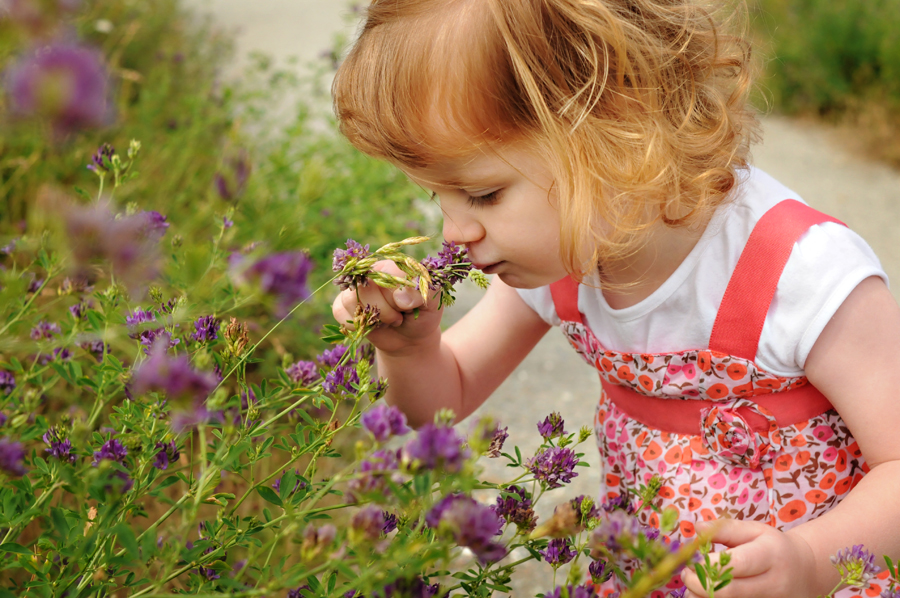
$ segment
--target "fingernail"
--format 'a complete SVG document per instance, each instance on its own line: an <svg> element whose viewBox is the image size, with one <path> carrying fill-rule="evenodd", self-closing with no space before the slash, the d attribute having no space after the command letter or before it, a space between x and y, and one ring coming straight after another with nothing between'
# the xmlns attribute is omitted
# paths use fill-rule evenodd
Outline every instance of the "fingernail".
<svg viewBox="0 0 900 598"><path fill-rule="evenodd" d="M412 307L412 299L407 291L404 290L399 292L395 295L395 301L398 307L405 309Z"/></svg>

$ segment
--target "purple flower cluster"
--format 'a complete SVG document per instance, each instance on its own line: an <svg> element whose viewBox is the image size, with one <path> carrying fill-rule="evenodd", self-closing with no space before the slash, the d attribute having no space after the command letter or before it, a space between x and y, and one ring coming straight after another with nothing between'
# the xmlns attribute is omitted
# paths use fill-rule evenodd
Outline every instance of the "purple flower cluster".
<svg viewBox="0 0 900 598"><path fill-rule="evenodd" d="M855 545L851 548L844 548L831 558L832 563L841 575L843 582L851 586L861 586L866 584L880 572L881 568L875 564L875 556L865 549L863 545Z"/></svg>
<svg viewBox="0 0 900 598"><path fill-rule="evenodd" d="M95 204L89 206L69 205L61 206L65 217L65 226L77 270L76 275L87 280L93 275L92 266L94 262L105 260L109 262L118 279L131 289L138 289L158 275L159 266L158 234L149 234L150 218L143 213L116 218L107 205Z"/></svg>
<svg viewBox="0 0 900 598"><path fill-rule="evenodd" d="M92 157L92 163L87 165L87 169L99 174L101 172L105 173L110 171L112 167L111 161L113 156L115 154L115 150L109 143L103 143L98 149Z"/></svg>
<svg viewBox="0 0 900 598"><path fill-rule="evenodd" d="M555 446L544 449L537 455L529 460L526 465L537 480L551 489L560 487L569 482L578 475L574 470L578 460L573 449Z"/></svg>
<svg viewBox="0 0 900 598"><path fill-rule="evenodd" d="M332 394L349 395L355 393L360 382L358 374L355 365L342 365L327 373L322 385L322 390L327 393Z"/></svg>
<svg viewBox="0 0 900 598"><path fill-rule="evenodd" d="M569 502L573 511L576 513L579 520L578 524L584 527L587 526L589 521L600 516L600 512L597 508L592 499L587 499L588 501L589 507L585 508L586 495L580 495Z"/></svg>
<svg viewBox="0 0 900 598"><path fill-rule="evenodd" d="M599 524L591 534L591 546L601 546L610 552L614 553L621 550L623 546L629 545L642 533L643 528L638 519L622 510L614 510L600 520Z"/></svg>
<svg viewBox="0 0 900 598"><path fill-rule="evenodd" d="M351 537L355 542L366 541L374 541L380 538L386 525L385 512L380 508L371 504L365 506L356 512L352 517L350 521L350 531Z"/></svg>
<svg viewBox="0 0 900 598"><path fill-rule="evenodd" d="M151 311L142 309L137 306L132 314L126 316L126 324L130 327L136 327L143 323L156 322L156 315Z"/></svg>
<svg viewBox="0 0 900 598"><path fill-rule="evenodd" d="M99 465L100 461L105 460L110 460L118 463L123 464L128 452L126 447L117 439L111 439L102 445L100 450L94 452L94 458L91 464L95 467Z"/></svg>
<svg viewBox="0 0 900 598"><path fill-rule="evenodd" d="M407 424L406 416L397 408L380 402L361 415L361 422L364 428L371 433L377 442L384 442L394 435L403 435L411 431Z"/></svg>
<svg viewBox="0 0 900 598"><path fill-rule="evenodd" d="M170 332L161 327L143 330L139 332L129 334L130 338L138 340L142 347L145 354L150 355L154 347L163 347L167 350L180 344L180 339L174 338Z"/></svg>
<svg viewBox="0 0 900 598"><path fill-rule="evenodd" d="M57 323L52 323L45 321L41 321L30 331L30 337L34 340L49 339L62 334L60 327Z"/></svg>
<svg viewBox="0 0 900 598"><path fill-rule="evenodd" d="M166 343L156 343L150 353L150 357L138 366L132 379L131 386L132 392L139 395L151 390L162 391L170 398L185 396L197 399L204 399L218 385L214 374L197 372L191 368L188 356L170 357L166 352L167 348Z"/></svg>
<svg viewBox="0 0 900 598"><path fill-rule="evenodd" d="M420 262L428 270L431 277L431 290L447 290L454 285L465 279L472 268L472 263L468 260L466 247L452 242L444 241L442 248L437 257L428 256Z"/></svg>
<svg viewBox="0 0 900 598"><path fill-rule="evenodd" d="M382 511L382 515L384 519L384 524L382 528L382 533L387 534L397 529L398 525L398 520L397 515L392 513L388 511Z"/></svg>
<svg viewBox="0 0 900 598"><path fill-rule="evenodd" d="M208 316L202 316L194 322L195 331L190 337L199 342L204 343L218 339L218 332L220 328L220 321L212 315Z"/></svg>
<svg viewBox="0 0 900 598"><path fill-rule="evenodd" d="M86 311L89 306L83 301L80 302L69 307L69 311L75 320L81 320L85 317Z"/></svg>
<svg viewBox="0 0 900 598"><path fill-rule="evenodd" d="M497 497L496 504L492 507L498 515L502 517L509 523L514 524L522 531L530 531L534 529L537 517L534 512L531 498L525 489L515 485L511 485L502 490L501 495Z"/></svg>
<svg viewBox="0 0 900 598"><path fill-rule="evenodd" d="M678 588L669 592L668 598L685 598L686 593L687 589L685 585L680 588Z"/></svg>
<svg viewBox="0 0 900 598"><path fill-rule="evenodd" d="M153 466L154 467L160 470L166 470L169 464L177 461L180 457L180 453L174 440L167 443L161 442L157 442L155 446L158 452L157 452Z"/></svg>
<svg viewBox="0 0 900 598"><path fill-rule="evenodd" d="M542 422L537 425L538 430L541 436L546 440L562 436L566 434L564 427L564 421L558 412L553 412Z"/></svg>
<svg viewBox="0 0 900 598"><path fill-rule="evenodd" d="M602 510L608 513L617 510L622 510L629 514L635 514L635 506L624 496L620 495L612 498L604 502L601 506Z"/></svg>
<svg viewBox="0 0 900 598"><path fill-rule="evenodd" d="M346 249L335 249L333 256L332 270L335 272L342 272L348 265L352 268L356 261L361 260L369 256L369 245L363 245L352 239L348 239L346 243ZM347 273L339 276L335 279L334 283L343 289L356 288L361 285L365 284L367 273Z"/></svg>
<svg viewBox="0 0 900 598"><path fill-rule="evenodd" d="M503 521L491 506L484 505L467 496L455 494L446 496L433 507L426 517L426 523L433 528L449 530L458 546L469 547L481 563L496 562L508 554L504 545L493 541L493 537L502 533Z"/></svg>
<svg viewBox="0 0 900 598"><path fill-rule="evenodd" d="M326 367L336 367L347 352L347 347L344 345L337 345L332 349L328 349L322 352L316 359L322 365ZM353 363L352 358L347 363Z"/></svg>
<svg viewBox="0 0 900 598"><path fill-rule="evenodd" d="M92 341L86 341L80 344L80 347L92 355L98 362L102 362L104 354L109 352L109 345L104 343L102 340L96 340Z"/></svg>
<svg viewBox="0 0 900 598"><path fill-rule="evenodd" d="M40 354L38 360L39 364L44 365L54 361L69 361L72 357L72 353L68 348L62 347L57 347L49 354Z"/></svg>
<svg viewBox="0 0 900 598"><path fill-rule="evenodd" d="M311 294L307 285L307 278L313 266L308 254L302 251L292 251L273 254L259 260L244 270L242 276L249 280L257 281L262 291L277 298L277 307L276 312L279 317L285 316L294 306L297 302L307 299ZM238 256L238 262L242 261Z"/></svg>
<svg viewBox="0 0 900 598"><path fill-rule="evenodd" d="M581 585L573 586L572 584L567 586L557 586L552 592L545 594L545 598L593 598L595 594L591 588Z"/></svg>
<svg viewBox="0 0 900 598"><path fill-rule="evenodd" d="M51 428L43 435L42 440L50 447L44 450L47 453L61 461L72 463L76 462L77 456L71 452L72 448L71 441L67 438L62 439L57 428Z"/></svg>
<svg viewBox="0 0 900 598"><path fill-rule="evenodd" d="M613 573L612 569L608 567L606 562L602 560L592 560L588 568L589 573L593 582L597 584L603 583L611 577Z"/></svg>
<svg viewBox="0 0 900 598"><path fill-rule="evenodd" d="M383 499L388 485L388 479L393 482L398 483L402 482L402 477L399 473L400 461L400 450L377 450L361 462L358 471L359 476L353 479L348 483L347 500L351 502L358 502L364 497L369 497L374 500Z"/></svg>
<svg viewBox="0 0 900 598"><path fill-rule="evenodd" d="M97 51L72 44L61 43L38 48L34 53L21 59L8 70L4 83L9 96L9 108L11 113L18 116L37 117L48 120L57 134L63 135L78 129L101 126L109 122L111 114L108 99L108 78L102 55Z"/></svg>
<svg viewBox="0 0 900 598"><path fill-rule="evenodd" d="M572 547L568 538L558 538L550 540L545 550L539 552L547 563L556 568L569 562L578 554Z"/></svg>
<svg viewBox="0 0 900 598"><path fill-rule="evenodd" d="M428 584L420 578L416 577L411 579L398 579L385 586L383 590L373 592L373 598L431 598L440 592L440 588L439 584Z"/></svg>
<svg viewBox="0 0 900 598"><path fill-rule="evenodd" d="M4 413L0 412L0 427L4 426L6 423L8 419L6 415Z"/></svg>
<svg viewBox="0 0 900 598"><path fill-rule="evenodd" d="M285 369L285 372L293 383L298 386L307 387L319 380L318 368L314 362L301 360L291 365Z"/></svg>
<svg viewBox="0 0 900 598"><path fill-rule="evenodd" d="M141 236L151 241L158 242L165 234L170 225L167 221L167 217L156 211L143 211L138 213L134 216L140 223L140 231Z"/></svg>
<svg viewBox="0 0 900 598"><path fill-rule="evenodd" d="M4 395L9 395L16 387L16 380L13 374L4 370L0 370L0 392Z"/></svg>
<svg viewBox="0 0 900 598"><path fill-rule="evenodd" d="M420 428L416 436L408 441L402 450L403 462L412 470L426 469L431 470L440 468L448 472L459 472L462 468L465 461L470 455L469 449L464 447L463 440L452 427L440 426L429 423Z"/></svg>
<svg viewBox="0 0 900 598"><path fill-rule="evenodd" d="M24 475L27 471L24 466L25 451L21 443L9 440L6 438L0 438L0 471L3 471L10 475L19 477Z"/></svg>
<svg viewBox="0 0 900 598"><path fill-rule="evenodd" d="M221 198L226 201L232 201L238 199L244 192L251 170L251 166L246 151L241 151L238 156L229 161L230 166L233 171L235 187L234 192L225 176L222 172L217 172L214 178L214 187Z"/></svg>

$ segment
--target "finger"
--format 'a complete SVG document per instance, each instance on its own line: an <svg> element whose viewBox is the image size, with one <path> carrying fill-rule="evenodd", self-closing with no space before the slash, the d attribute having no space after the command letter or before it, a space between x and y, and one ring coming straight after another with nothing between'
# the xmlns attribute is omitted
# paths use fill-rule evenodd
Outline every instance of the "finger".
<svg viewBox="0 0 900 598"><path fill-rule="evenodd" d="M700 522L696 523L697 531L701 533L711 528L713 529L712 542L730 547L734 547L751 542L765 533L772 531L772 527L760 522L746 521L731 519L720 519L712 522Z"/></svg>
<svg viewBox="0 0 900 598"><path fill-rule="evenodd" d="M395 327L403 323L403 315L399 312L388 298L376 284L363 284L354 289L347 289L340 294L344 308L349 315L347 319L352 319L358 305L377 307L379 314L379 319L384 325Z"/></svg>
<svg viewBox="0 0 900 598"><path fill-rule="evenodd" d="M743 578L735 578L724 587L714 592L715 598L757 598L777 594L773 581L769 576L762 575ZM690 572L692 578L687 575L683 575L683 580L687 589L684 598L708 598L709 594L703 589L694 573Z"/></svg>

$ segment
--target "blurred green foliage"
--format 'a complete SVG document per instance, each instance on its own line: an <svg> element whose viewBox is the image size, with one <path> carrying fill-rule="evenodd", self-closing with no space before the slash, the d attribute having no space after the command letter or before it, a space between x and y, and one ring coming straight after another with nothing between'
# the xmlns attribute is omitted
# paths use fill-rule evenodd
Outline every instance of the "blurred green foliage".
<svg viewBox="0 0 900 598"><path fill-rule="evenodd" d="M883 156L900 162L900 147L894 139L900 128L900 34L900 1L890 0L751 0L751 15L757 47L763 55L764 73L760 80L763 95L777 110L791 114L812 114L838 122L850 120L853 124L862 126L873 141L889 143L880 149Z"/></svg>
<svg viewBox="0 0 900 598"><path fill-rule="evenodd" d="M118 189L113 200L118 209L156 210L168 217L168 265L159 284L187 296L199 313L257 321L262 330L274 321L268 313L236 304L226 268L228 253L253 249L253 256L293 250L307 250L316 265L309 278L313 290L331 279L331 252L350 237L375 246L435 230L412 205L426 196L394 168L361 155L337 134L320 81L328 75L325 60L317 72L293 65L277 70L267 58L257 55L244 72L230 70L233 54L230 39L205 21L186 12L177 0L96 0L84 2L71 23L81 41L102 51L113 80L116 121L105 129L85 131L61 140L50 135L45 122L20 122L8 115L2 93L0 101L0 242L20 236L25 247L39 248L42 232L55 215L42 208L39 199L48 188L88 203L97 192L97 176L86 168L96 148L107 142L123 154L132 138L144 146L137 167L140 175ZM329 317L333 290L327 287L279 328L260 352L265 364L314 355L324 346L318 338L320 325ZM9 22L0 21L0 72L33 46L67 35L65 31L49 31L37 40ZM247 163L251 175L239 190L236 162ZM223 197L214 183L219 175L230 185L231 197ZM233 219L234 227L222 231L223 217Z"/></svg>

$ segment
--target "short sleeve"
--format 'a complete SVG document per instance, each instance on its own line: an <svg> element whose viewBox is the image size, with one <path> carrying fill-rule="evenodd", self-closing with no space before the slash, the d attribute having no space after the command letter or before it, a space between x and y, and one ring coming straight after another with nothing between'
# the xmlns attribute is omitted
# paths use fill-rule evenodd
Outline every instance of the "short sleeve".
<svg viewBox="0 0 900 598"><path fill-rule="evenodd" d="M549 286L543 286L532 289L517 289L517 291L526 304L530 307L546 322L552 326L559 326L560 320L556 312Z"/></svg>
<svg viewBox="0 0 900 598"><path fill-rule="evenodd" d="M802 375L807 357L820 334L842 303L858 284L868 277L877 276L887 282L887 277L877 257L867 243L857 233L837 223L824 223L810 228L796 243L781 276L761 334L756 360L763 369L777 375L786 376Z"/></svg>

